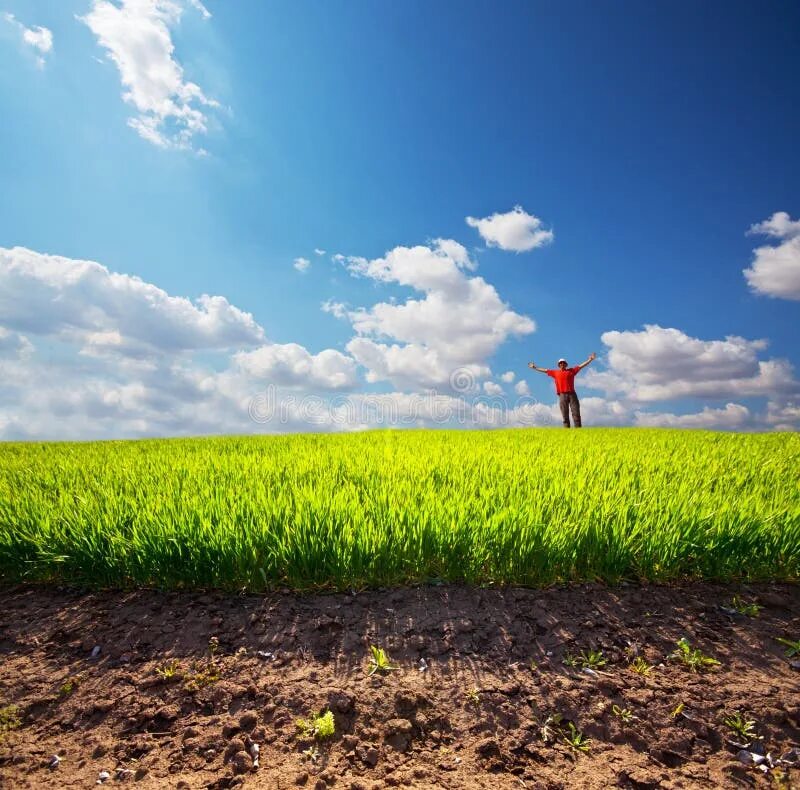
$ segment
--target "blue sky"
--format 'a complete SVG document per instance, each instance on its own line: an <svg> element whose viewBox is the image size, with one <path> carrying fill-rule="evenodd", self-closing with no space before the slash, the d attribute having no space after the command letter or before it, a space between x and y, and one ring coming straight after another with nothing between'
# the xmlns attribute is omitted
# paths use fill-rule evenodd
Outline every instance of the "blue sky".
<svg viewBox="0 0 800 790"><path fill-rule="evenodd" d="M555 424L553 384L525 367L530 358L550 368L560 355L579 363L594 349L600 357L579 380L588 423L792 430L800 425L797 337L800 294L800 156L798 9L795 3L574 3L564 8L542 3L287 3L166 0L0 0L0 246L9 278L0 313L7 383L0 397L0 435L9 438L78 438L304 428L300 414L282 427L254 425L241 408L268 384L299 397L378 392L401 399L431 388L453 397L450 370L466 367L481 392L539 402L518 424ZM553 239L523 251L466 223L496 215L533 223ZM164 304L107 280L91 287L75 261L91 261L165 291ZM380 265L389 250L428 245L430 258ZM67 404L45 388L53 365L76 396ZM426 299L421 315L384 314L376 305L401 305ZM461 287L478 276L495 295L489 306ZM424 272L441 265L450 279L444 290L425 288ZM466 249L467 262L437 250L435 239L455 240ZM195 301L204 294L224 297L228 307L213 314ZM71 306L58 320L44 319L51 304ZM292 265L297 257L311 262L303 273ZM326 302L341 304L338 315L320 308ZM527 380L531 395L513 387Z"/></svg>

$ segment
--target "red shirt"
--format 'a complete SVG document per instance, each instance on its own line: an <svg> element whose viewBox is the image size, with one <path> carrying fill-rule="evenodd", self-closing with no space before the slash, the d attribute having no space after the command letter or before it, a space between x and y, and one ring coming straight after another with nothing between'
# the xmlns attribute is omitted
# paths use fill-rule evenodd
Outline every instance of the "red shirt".
<svg viewBox="0 0 800 790"><path fill-rule="evenodd" d="M577 366L570 368L553 370L551 369L546 370L547 375L551 377L555 380L557 394L561 394L567 392L574 392L574 376L582 369Z"/></svg>

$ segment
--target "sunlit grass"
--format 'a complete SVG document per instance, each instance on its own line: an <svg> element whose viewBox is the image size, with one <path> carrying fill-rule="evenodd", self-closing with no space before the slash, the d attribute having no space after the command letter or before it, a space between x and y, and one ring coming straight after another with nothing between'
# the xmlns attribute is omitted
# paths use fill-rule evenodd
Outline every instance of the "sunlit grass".
<svg viewBox="0 0 800 790"><path fill-rule="evenodd" d="M533 429L493 431L385 431L346 435L311 435L90 443L0 444L0 576L7 580L61 581L102 586L144 585L262 589L273 586L346 588L440 579L476 583L517 583L539 585L568 580L797 578L800 567L800 436L793 434L748 435L632 429Z"/></svg>

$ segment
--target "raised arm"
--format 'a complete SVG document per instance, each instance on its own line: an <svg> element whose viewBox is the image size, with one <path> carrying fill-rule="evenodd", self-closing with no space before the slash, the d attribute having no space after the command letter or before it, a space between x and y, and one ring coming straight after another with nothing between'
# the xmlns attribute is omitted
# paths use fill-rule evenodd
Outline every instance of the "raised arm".
<svg viewBox="0 0 800 790"><path fill-rule="evenodd" d="M585 367L591 363L596 357L596 353L592 352L586 361L577 366L580 370L581 369Z"/></svg>
<svg viewBox="0 0 800 790"><path fill-rule="evenodd" d="M532 361L528 363L528 367L534 370L542 373L546 373L547 371L546 369L537 367L533 361Z"/></svg>

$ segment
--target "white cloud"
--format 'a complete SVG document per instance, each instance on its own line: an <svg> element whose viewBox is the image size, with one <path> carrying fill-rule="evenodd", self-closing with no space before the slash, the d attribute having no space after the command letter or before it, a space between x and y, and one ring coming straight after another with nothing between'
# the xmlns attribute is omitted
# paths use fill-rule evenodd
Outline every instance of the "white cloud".
<svg viewBox="0 0 800 790"><path fill-rule="evenodd" d="M302 273L306 272L310 266L311 261L303 257L299 257L294 259L293 264L294 268L298 271Z"/></svg>
<svg viewBox="0 0 800 790"><path fill-rule="evenodd" d="M201 1L202 0L188 0L190 6L196 9L201 14L204 19L210 19L212 15Z"/></svg>
<svg viewBox="0 0 800 790"><path fill-rule="evenodd" d="M798 384L793 377L792 366L786 360L759 360L757 355L767 347L766 341L730 336L722 340L702 340L691 337L677 329L648 324L642 331L609 331L600 337L608 348L608 369L604 371L589 370L584 381L589 386L638 402L657 401L690 396L721 398L771 394L796 391Z"/></svg>
<svg viewBox="0 0 800 790"><path fill-rule="evenodd" d="M286 344L267 344L251 351L239 352L234 355L234 364L237 369L263 382L288 387L300 387L308 389L340 389L357 386L356 362L352 358L332 349L327 349L315 355L311 354L303 346L293 343Z"/></svg>
<svg viewBox="0 0 800 790"><path fill-rule="evenodd" d="M37 52L36 60L38 67L44 67L45 63L45 56L51 52L53 48L53 38L52 31L45 27L37 26L27 27L17 20L13 14L9 13L3 13L3 18L17 29L21 36L22 42Z"/></svg>
<svg viewBox="0 0 800 790"><path fill-rule="evenodd" d="M296 343L268 343L260 324L220 296L204 296L194 301L173 295L136 277L115 273L98 263L48 255L21 248L0 250L0 438L96 438L317 429L303 399L358 386L357 363L345 354L329 348L314 354ZM254 423L248 410L255 394L271 387L279 398L290 396L285 414L265 425ZM340 429L329 415L319 429Z"/></svg>
<svg viewBox="0 0 800 790"><path fill-rule="evenodd" d="M771 429L781 431L796 431L800 430L800 396L787 400L771 400L768 404L766 416L766 422Z"/></svg>
<svg viewBox="0 0 800 790"><path fill-rule="evenodd" d="M512 383L515 378L515 373L512 371L507 371L500 376L501 380L506 383Z"/></svg>
<svg viewBox="0 0 800 790"><path fill-rule="evenodd" d="M347 306L343 303L331 300L327 300L321 304L321 311L332 314L336 319L346 319L348 314Z"/></svg>
<svg viewBox="0 0 800 790"><path fill-rule="evenodd" d="M766 235L782 241L777 246L765 245L754 250L754 259L751 267L743 270L746 279L752 291L774 297L800 301L800 221L791 219L787 212L777 212L767 220L752 226L748 233Z"/></svg>
<svg viewBox="0 0 800 790"><path fill-rule="evenodd" d="M316 255L321 256L325 255L326 251L323 249L318 248L314 248L314 250L313 250Z"/></svg>
<svg viewBox="0 0 800 790"><path fill-rule="evenodd" d="M404 345L377 343L370 339L357 336L348 342L346 349L361 365L367 369L366 380L371 383L391 380L395 385L408 390L415 390L450 386L451 377L458 372L463 373L469 383L463 387L457 387L460 392L473 392L476 380L490 374L488 365L454 362L443 356L435 349L421 344L409 343Z"/></svg>
<svg viewBox="0 0 800 790"><path fill-rule="evenodd" d="M800 382L795 378L792 364L786 359L759 359L759 354L767 348L767 341L730 336L722 340L702 340L688 336L679 330L647 325L641 331L607 332L602 335L603 343L609 347L607 370L590 370L585 376L585 385L605 391L606 395L620 398L633 417L634 424L670 427L697 427L746 430L774 428L789 430L788 425L800 427L793 405L800 402ZM753 412L743 405L730 402L723 408L704 407L702 411L692 414L644 411L639 408L642 404L668 401L687 397L718 399L749 397L766 398L766 411Z"/></svg>
<svg viewBox="0 0 800 790"><path fill-rule="evenodd" d="M202 295L193 302L187 298L171 296L161 289L136 277L112 272L99 263L44 254L20 247L11 249L0 248L0 315L7 328L39 335L58 336L61 340L78 343L90 350L100 347L139 356L152 348L173 352L253 346L263 341L264 333L251 314L241 311L221 296Z"/></svg>
<svg viewBox="0 0 800 790"><path fill-rule="evenodd" d="M25 336L0 326L0 359L7 358L16 358L29 357L33 350L33 346Z"/></svg>
<svg viewBox="0 0 800 790"><path fill-rule="evenodd" d="M527 380L521 380L516 383L514 389L517 395L524 396L530 396L530 389Z"/></svg>
<svg viewBox="0 0 800 790"><path fill-rule="evenodd" d="M747 428L751 420L751 414L746 406L729 402L724 408L717 409L704 407L701 412L678 415L670 413L658 413L638 411L635 414L635 424L644 427L684 428L741 430Z"/></svg>
<svg viewBox="0 0 800 790"><path fill-rule="evenodd" d="M791 220L790 215L786 212L775 212L770 218L762 222L752 225L748 233L752 235L766 235L782 239L800 236L800 220Z"/></svg>
<svg viewBox="0 0 800 790"><path fill-rule="evenodd" d="M471 376L485 377L489 372L487 360L508 337L529 334L535 330L535 323L528 317L515 313L500 298L496 290L479 276L468 276L476 267L464 247L453 240L436 239L430 246L396 247L381 258L371 260L352 256L345 259L345 265L353 275L410 287L424 294L422 299L409 298L404 303L382 302L370 307L347 311L347 316L357 335L346 348L368 371L368 381L390 380L398 387L409 388L448 385L455 371L463 369Z"/></svg>
<svg viewBox="0 0 800 790"><path fill-rule="evenodd" d="M487 395L494 396L502 396L504 393L502 386L492 381L484 381L483 386L484 391Z"/></svg>
<svg viewBox="0 0 800 790"><path fill-rule="evenodd" d="M542 221L538 218L525 212L521 206L516 206L513 210L502 214L495 213L488 217L480 219L469 216L466 219L467 224L476 229L489 246L494 246L517 253L531 250L551 243L554 238L553 231L542 229Z"/></svg>
<svg viewBox="0 0 800 790"><path fill-rule="evenodd" d="M141 137L162 148L190 149L195 135L205 133L208 125L208 109L219 107L219 103L208 97L198 85L185 79L183 68L175 58L171 29L179 22L184 6L176 0L122 0L119 6L109 0L93 0L92 9L81 20L89 27L118 69L124 89L123 98L137 110L137 115L129 119L129 124ZM201 3L193 3L196 7L203 8Z"/></svg>

